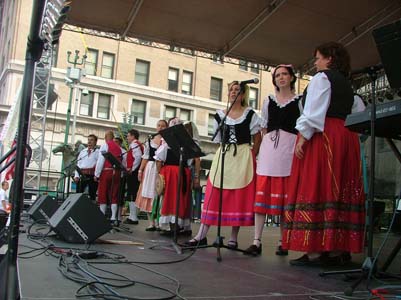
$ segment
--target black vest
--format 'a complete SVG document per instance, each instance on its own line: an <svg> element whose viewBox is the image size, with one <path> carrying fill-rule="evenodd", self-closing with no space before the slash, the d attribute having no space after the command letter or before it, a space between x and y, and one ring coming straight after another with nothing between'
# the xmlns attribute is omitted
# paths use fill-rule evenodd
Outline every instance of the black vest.
<svg viewBox="0 0 401 300"><path fill-rule="evenodd" d="M299 105L299 101L303 96L297 96L294 100L283 107L281 107L269 96L268 115L268 124L267 133L272 131L281 129L285 131L290 133L297 134L297 130L295 128L296 124L296 120L300 117Z"/></svg>
<svg viewBox="0 0 401 300"><path fill-rule="evenodd" d="M157 150L157 148L153 148L151 145L151 141L152 140L148 139L149 152L149 156L148 161L155 161L155 158L154 158L156 150Z"/></svg>
<svg viewBox="0 0 401 300"><path fill-rule="evenodd" d="M164 165L173 165L178 166L179 164L179 154L173 153L175 152L171 149L168 149L167 151L166 162L165 160Z"/></svg>
<svg viewBox="0 0 401 300"><path fill-rule="evenodd" d="M237 141L236 143L237 145L246 144L246 143L251 144L251 140L250 125L252 118L255 112L253 110L249 110L245 119L242 123L234 125L227 125L226 128L226 139L225 143L229 144L233 142L230 142L230 128L234 127L235 136ZM215 120L216 120L219 125L221 121L221 119L218 113L216 113L215 116Z"/></svg>
<svg viewBox="0 0 401 300"><path fill-rule="evenodd" d="M330 104L327 112L326 117L338 118L345 120L347 115L351 113L353 102L354 101L353 92L351 85L349 81L343 74L336 70L324 70L319 72L325 73L330 82L331 86ZM307 88L306 88L303 95L303 106L305 106L305 102L307 93Z"/></svg>

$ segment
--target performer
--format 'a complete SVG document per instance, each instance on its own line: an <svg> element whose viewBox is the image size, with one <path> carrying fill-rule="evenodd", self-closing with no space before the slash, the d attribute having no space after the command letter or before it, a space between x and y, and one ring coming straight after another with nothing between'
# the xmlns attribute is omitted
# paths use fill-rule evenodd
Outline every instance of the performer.
<svg viewBox="0 0 401 300"><path fill-rule="evenodd" d="M350 113L354 101L352 88L347 78L350 70L350 58L348 52L340 43L330 42L318 46L315 50L315 65L318 72L313 78L304 93L303 104L304 109L296 124L296 128L299 132L291 174L289 179L288 204L285 209L285 228L283 238L283 247L290 250L307 252L302 257L289 261L293 265L310 265L324 263L330 263L341 264L351 259L350 252L359 253L363 248L365 215L364 202L364 195L361 171L360 152L358 135L348 130L344 125L345 118Z"/></svg>
<svg viewBox="0 0 401 300"><path fill-rule="evenodd" d="M7 219L5 226L8 227L10 223L10 218L9 216L11 212L11 206L9 202L9 198L7 194L7 190L9 189L9 184L7 181L3 181L1 185L0 194L0 215L5 218L3 220Z"/></svg>
<svg viewBox="0 0 401 300"><path fill-rule="evenodd" d="M161 227L165 229L160 233L163 235L171 235L176 226L179 226L179 229L185 231L184 234L190 231L187 229L190 228L190 203L191 181L191 176L188 162L185 163L184 170L182 177L179 208L178 220L175 219L176 211L176 206L179 171L179 155L169 148L168 144L164 141L156 151L155 158L158 172L164 177L165 183L165 188L162 200L162 204L159 222ZM182 123L178 118L173 118L169 120L169 127Z"/></svg>
<svg viewBox="0 0 401 300"><path fill-rule="evenodd" d="M111 218L112 223L117 223L118 203L118 195L120 183L121 174L121 170L114 170L112 164L101 154L108 152L112 154L115 158L121 162L122 151L120 147L114 141L114 135L112 131L107 131L105 135L105 144L102 145L100 149L100 154L96 165L95 172L95 181L99 181L98 196L98 200L99 206L101 211L105 214L106 210L107 199L111 200L111 209L112 213Z"/></svg>
<svg viewBox="0 0 401 300"><path fill-rule="evenodd" d="M262 251L261 237L266 217L266 214L281 216L281 221L283 221L282 213L287 200L287 181L290 174L297 135L297 130L295 129L296 121L300 115L299 102L301 96L295 94L295 86L296 78L294 70L291 65L278 65L274 70L272 74L272 81L276 91L275 96L269 95L264 102L262 110L261 132L263 137L258 157L256 173L257 173L256 185L255 208L255 227L253 245L246 249L244 254L251 255L260 255ZM288 251L281 246L281 236L276 255L288 255Z"/></svg>
<svg viewBox="0 0 401 300"><path fill-rule="evenodd" d="M191 203L190 207L191 211L190 214L194 219L195 213L199 215L198 220L200 216L201 198L202 190L200 184L200 157L196 157L188 161L189 166L191 173L191 184L192 182L191 188L192 190L190 194L190 203ZM195 124L191 121L187 121L184 125L186 130L193 139L193 140L200 148L200 139L198 130ZM195 210L199 207L199 212ZM192 236L192 231L191 234Z"/></svg>
<svg viewBox="0 0 401 300"><path fill-rule="evenodd" d="M233 103L238 93L239 95L226 120L227 128L227 146L225 160L223 195L223 205L221 219L221 226L232 226L231 236L228 242L227 246L232 249L238 248L237 238L240 226L250 226L254 225L254 206L255 184L255 157L258 153L260 142L260 122L259 118L248 104L248 88L242 89L238 81L235 81L229 84L228 102ZM195 237L186 243L191 246L202 245L207 244L206 235L210 226L218 224L220 193L219 189L220 185L221 152L219 148L213 160L207 183L205 199L202 212L200 229ZM226 111L218 110L215 116L214 129L218 131L218 125L224 117ZM216 137L215 141L220 142L221 137L219 132ZM254 141L254 145L252 150L252 136Z"/></svg>
<svg viewBox="0 0 401 300"><path fill-rule="evenodd" d="M127 168L127 150L125 147L126 144L128 146L124 138L121 134L121 132L117 133L116 133L113 140L119 146L121 150L121 157L122 161L121 162L124 167ZM118 207L121 208L123 207L125 203L126 187L126 172L121 172L120 182L118 194ZM117 225L121 219L121 215L122 209L118 209L118 220Z"/></svg>
<svg viewBox="0 0 401 300"><path fill-rule="evenodd" d="M89 195L92 201L96 201L96 196L98 184L94 179L95 168L99 155L100 151L96 148L97 140L97 136L91 133L88 137L88 147L80 151L77 160L77 167L80 169L75 171L74 181L78 185L77 192L79 193L83 193L88 186Z"/></svg>
<svg viewBox="0 0 401 300"><path fill-rule="evenodd" d="M157 150L161 143L162 138L161 138L160 134L153 135L155 136L150 135L145 145L144 153L142 157L142 161L138 173L138 179L141 183L137 196L135 203L137 207L142 211L146 212L148 217L149 222L149 226L144 230L149 231L153 231L157 230L158 226L158 220L153 219L152 210L153 202L157 195L155 190L156 178L157 174L158 174L154 156ZM158 120L156 127L156 131L158 132L168 127L167 121L163 120Z"/></svg>
<svg viewBox="0 0 401 300"><path fill-rule="evenodd" d="M129 145L129 149L126 154L127 166L127 172L128 172L126 180L127 193L127 197L129 202L130 215L123 223L138 225L137 209L135 203L139 187L139 183L138 176L139 168L141 164L141 158L143 154L144 149L142 143L139 142L139 133L136 129L132 129L127 133L127 138Z"/></svg>

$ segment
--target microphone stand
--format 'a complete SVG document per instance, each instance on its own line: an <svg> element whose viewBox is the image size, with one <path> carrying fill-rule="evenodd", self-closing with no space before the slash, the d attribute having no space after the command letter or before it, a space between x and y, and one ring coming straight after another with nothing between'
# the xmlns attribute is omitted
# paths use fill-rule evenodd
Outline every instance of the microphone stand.
<svg viewBox="0 0 401 300"><path fill-rule="evenodd" d="M221 141L220 151L221 159L220 179L219 200L219 210L218 219L217 234L216 239L212 246L217 248L216 258L218 262L222 262L221 248L224 248L240 252L244 252L244 250L238 249L234 249L230 248L226 245L224 245L223 241L224 237L221 236L221 224L223 201L223 194L224 178L223 180L224 172L224 167L226 151L227 140L226 131L227 127L226 120L229 114L236 102L240 94L244 91L245 85L240 84L240 90L232 103L228 108L215 133L212 138L212 142L220 131Z"/></svg>

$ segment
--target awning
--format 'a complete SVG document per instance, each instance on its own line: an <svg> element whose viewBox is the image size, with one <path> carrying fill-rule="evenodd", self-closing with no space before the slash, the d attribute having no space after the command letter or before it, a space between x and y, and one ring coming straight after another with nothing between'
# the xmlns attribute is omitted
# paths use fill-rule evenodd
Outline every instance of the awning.
<svg viewBox="0 0 401 300"><path fill-rule="evenodd" d="M380 59L371 33L373 29L392 22L401 18L401 1L394 0L238 0L81 0L75 0L66 23L76 26L115 34L120 38L133 37L196 50L200 50L268 65L283 63L291 63L301 70L309 71L314 47L320 43L333 40L342 42L348 49L352 58L352 68L357 69L379 63Z"/></svg>

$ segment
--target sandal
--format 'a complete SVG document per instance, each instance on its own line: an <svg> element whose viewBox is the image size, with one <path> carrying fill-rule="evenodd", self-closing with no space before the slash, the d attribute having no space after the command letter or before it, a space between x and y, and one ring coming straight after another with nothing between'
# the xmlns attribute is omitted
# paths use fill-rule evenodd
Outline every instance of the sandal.
<svg viewBox="0 0 401 300"><path fill-rule="evenodd" d="M200 240L196 240L198 239L194 238L186 242L185 241L185 246L191 247L206 246L207 244L207 239L206 237Z"/></svg>
<svg viewBox="0 0 401 300"><path fill-rule="evenodd" d="M227 248L231 250L235 250L238 249L238 243L239 242L235 241L230 240L229 242L228 240L227 247Z"/></svg>

